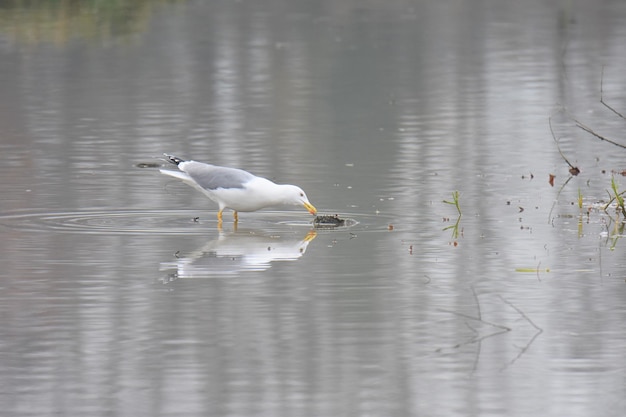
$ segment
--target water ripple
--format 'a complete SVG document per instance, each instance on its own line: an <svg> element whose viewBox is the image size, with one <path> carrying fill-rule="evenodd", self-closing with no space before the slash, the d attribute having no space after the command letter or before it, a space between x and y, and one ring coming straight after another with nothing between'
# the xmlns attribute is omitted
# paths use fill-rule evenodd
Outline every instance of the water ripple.
<svg viewBox="0 0 626 417"><path fill-rule="evenodd" d="M208 227L215 227L216 221L211 214L190 210L86 210L84 211L35 212L26 212L4 215L0 216L0 225L10 228L28 231L49 231L73 233L112 234L144 234L148 233L169 234L205 234Z"/></svg>
<svg viewBox="0 0 626 417"><path fill-rule="evenodd" d="M38 212L32 211L23 211L0 215L0 225L15 230L41 232L49 231L67 233L145 235L143 234L202 235L217 228L216 212L212 211L184 210L81 210L79 211ZM312 220L307 216L303 217L302 213L293 211L266 211L242 216L238 226L253 227L272 230L287 227L313 228ZM224 220L224 228L232 228L232 221ZM366 223L365 228L372 226L370 218ZM352 225L361 224L355 220L350 219Z"/></svg>

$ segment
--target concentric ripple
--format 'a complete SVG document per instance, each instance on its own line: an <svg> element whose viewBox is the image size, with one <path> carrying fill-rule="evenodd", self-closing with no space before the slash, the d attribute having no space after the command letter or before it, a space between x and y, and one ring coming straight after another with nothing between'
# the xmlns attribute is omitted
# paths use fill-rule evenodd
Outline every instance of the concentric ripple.
<svg viewBox="0 0 626 417"><path fill-rule="evenodd" d="M115 234L147 234L151 233L164 234L205 234L208 228L215 228L214 214L189 210L185 211L159 210L102 210L100 211L80 211L48 212L44 213L30 212L4 215L0 217L0 225L10 228L28 231L49 231L71 233Z"/></svg>
<svg viewBox="0 0 626 417"><path fill-rule="evenodd" d="M27 211L8 213L0 216L0 226L21 231L72 233L111 234L143 234L204 235L217 229L216 211L186 210L83 210L76 211L40 212ZM240 214L239 227L249 227L263 229L269 229L291 227L313 228L312 221L301 213L294 211L265 211L253 213ZM232 220L225 215L223 228L232 228ZM350 219L352 225L361 224L355 220ZM370 225L362 225L366 228L373 226L369 221Z"/></svg>

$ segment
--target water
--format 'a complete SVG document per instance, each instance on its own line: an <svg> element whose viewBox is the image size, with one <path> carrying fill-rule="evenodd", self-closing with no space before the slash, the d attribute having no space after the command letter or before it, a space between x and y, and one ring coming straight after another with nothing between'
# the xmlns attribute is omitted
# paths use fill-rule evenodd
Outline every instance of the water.
<svg viewBox="0 0 626 417"><path fill-rule="evenodd" d="M614 176L620 190L626 189L624 151L577 128L574 118L615 142L622 141L625 121L599 102L601 90L605 102L624 115L626 9L619 3L534 2L390 2L365 4L349 2L135 2L129 7L35 3L0 10L0 176L0 260L0 362L2 415L235 416L380 416L623 415L626 272L622 217L613 208L603 211ZM218 231L215 206L199 193L158 173L162 152L246 169L275 180L302 186L320 213L352 219L346 227L315 230L305 210L242 213L236 231L227 212L222 232ZM582 171L571 179L563 156ZM461 218L450 202L458 189ZM558 150L548 124L550 118L563 155Z"/></svg>

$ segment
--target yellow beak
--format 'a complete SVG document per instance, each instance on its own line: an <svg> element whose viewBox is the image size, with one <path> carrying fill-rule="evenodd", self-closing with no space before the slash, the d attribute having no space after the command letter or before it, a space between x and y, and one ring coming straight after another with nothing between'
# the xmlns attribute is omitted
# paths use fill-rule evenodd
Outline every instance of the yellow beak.
<svg viewBox="0 0 626 417"><path fill-rule="evenodd" d="M303 240L305 242L309 242L316 238L317 234L317 232L313 230L312 230L310 231L309 231Z"/></svg>
<svg viewBox="0 0 626 417"><path fill-rule="evenodd" d="M315 215L316 215L317 211L317 209L311 204L307 202L305 202L304 205L304 207L308 210L310 214Z"/></svg>

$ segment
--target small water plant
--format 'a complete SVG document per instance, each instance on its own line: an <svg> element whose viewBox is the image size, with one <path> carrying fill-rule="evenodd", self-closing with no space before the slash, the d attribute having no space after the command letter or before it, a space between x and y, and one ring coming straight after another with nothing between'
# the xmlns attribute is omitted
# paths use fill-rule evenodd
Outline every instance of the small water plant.
<svg viewBox="0 0 626 417"><path fill-rule="evenodd" d="M455 190L452 194L452 201L444 200L443 199L443 203L453 205L456 207L458 213L458 217L456 221L453 225L443 228L444 231L452 229L452 237L454 240L454 247L458 244L456 240L459 235L459 227L462 214L459 201L460 199L460 192Z"/></svg>
<svg viewBox="0 0 626 417"><path fill-rule="evenodd" d="M626 221L626 210L624 196L626 193L626 191L619 191L617 182L613 176L611 180L611 185L612 193L607 191L610 198L609 202L605 205L604 210L606 211L609 206L615 201L617 210L623 215Z"/></svg>
<svg viewBox="0 0 626 417"><path fill-rule="evenodd" d="M580 187L578 190L578 206L581 211L583 207L583 197Z"/></svg>
<svg viewBox="0 0 626 417"><path fill-rule="evenodd" d="M459 202L460 192L455 190L452 194L452 201L443 200L443 202L447 204L454 205L458 212L460 218L462 215Z"/></svg>
<svg viewBox="0 0 626 417"><path fill-rule="evenodd" d="M616 218L612 219L615 224L611 233L608 230L608 224L607 227L607 236L612 239L610 250L614 250L618 241L624 234L624 227L626 224L626 211L624 195L626 194L626 191L620 191L617 183L614 177L612 177L611 184L611 191L606 190L610 198L609 202L605 205L604 210L606 212L609 206L615 201L617 214ZM624 220L619 221L619 214L622 214Z"/></svg>

